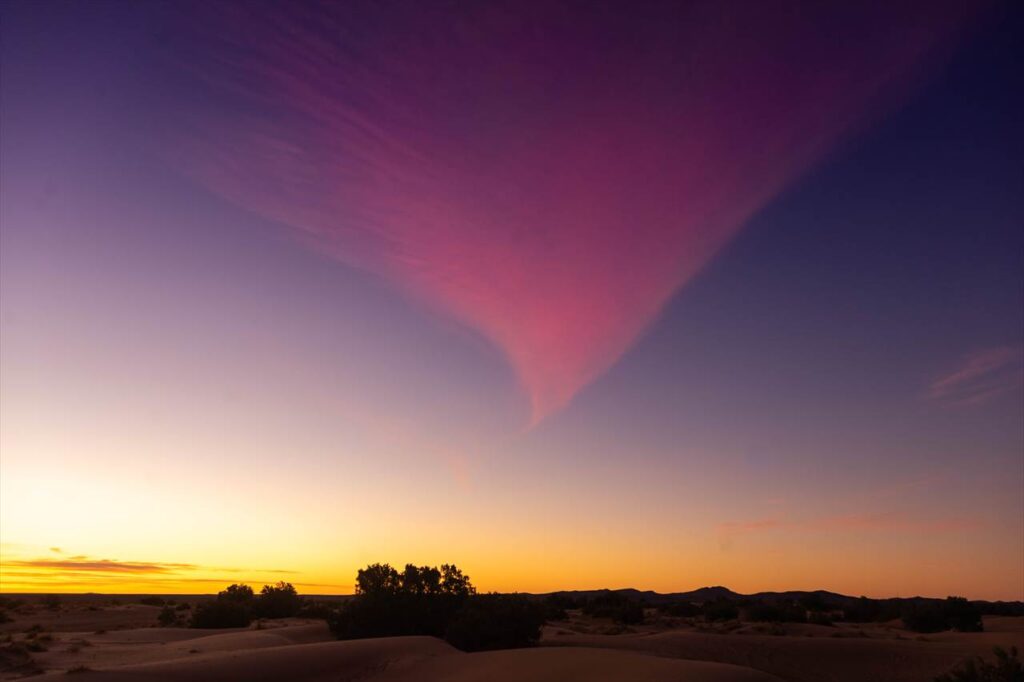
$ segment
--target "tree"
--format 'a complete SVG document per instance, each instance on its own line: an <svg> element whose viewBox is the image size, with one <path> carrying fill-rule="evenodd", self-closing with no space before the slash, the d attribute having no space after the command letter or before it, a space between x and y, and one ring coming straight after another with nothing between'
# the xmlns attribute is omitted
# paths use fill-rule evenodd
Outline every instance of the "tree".
<svg viewBox="0 0 1024 682"><path fill-rule="evenodd" d="M243 584L233 584L218 593L218 599L225 601L236 603L245 604L251 603L254 598L254 592L250 586Z"/></svg>
<svg viewBox="0 0 1024 682"><path fill-rule="evenodd" d="M376 595L393 594L397 593L402 585L398 572L388 564L378 564L370 565L358 571L355 588L356 594Z"/></svg>
<svg viewBox="0 0 1024 682"><path fill-rule="evenodd" d="M329 628L340 639L410 635L428 635L446 638L456 646L469 650L530 645L538 641L544 618L544 606L520 596L478 595L469 578L456 565L444 564L440 568L407 564L401 572L386 564L372 564L357 572L355 596L327 616Z"/></svg>

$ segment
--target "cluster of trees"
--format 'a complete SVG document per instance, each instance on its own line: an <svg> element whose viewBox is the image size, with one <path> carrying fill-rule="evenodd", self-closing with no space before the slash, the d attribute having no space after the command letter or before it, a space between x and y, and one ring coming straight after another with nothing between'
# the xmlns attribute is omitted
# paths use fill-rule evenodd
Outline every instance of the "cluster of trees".
<svg viewBox="0 0 1024 682"><path fill-rule="evenodd" d="M905 627L915 632L930 633L952 630L963 632L979 632L983 630L982 613L978 607L962 597L949 596L944 602L929 601L925 602L911 602L904 610L901 617Z"/></svg>
<svg viewBox="0 0 1024 682"><path fill-rule="evenodd" d="M455 566L447 564L438 567L407 565L401 572L387 564L374 564L358 571L355 596L328 616L328 625L339 639L409 635L429 635L443 638L456 647L468 651L529 646L537 643L545 617L544 605L520 595L477 594L468 576Z"/></svg>
<svg viewBox="0 0 1024 682"><path fill-rule="evenodd" d="M198 604L193 612L190 625L194 628L222 628L247 627L255 618L282 618L298 615L303 606L303 602L292 585L283 581L273 585L265 585L257 596L249 585L234 584L219 593L214 599Z"/></svg>

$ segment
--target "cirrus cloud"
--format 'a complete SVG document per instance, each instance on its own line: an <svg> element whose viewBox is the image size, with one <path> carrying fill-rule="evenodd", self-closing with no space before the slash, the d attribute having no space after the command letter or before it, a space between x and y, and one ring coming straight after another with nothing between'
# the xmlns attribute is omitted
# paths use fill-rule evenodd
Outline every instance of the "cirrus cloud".
<svg viewBox="0 0 1024 682"><path fill-rule="evenodd" d="M203 105L177 104L182 129L167 152L192 178L239 206L294 228L314 247L351 266L375 273L405 293L481 332L503 350L530 398L532 424L566 405L576 393L616 362L681 286L694 277L751 216L879 109L894 103L965 18L968 3L651 3L629 8L557 3L482 3L480 3L220 4L188 18L188 55L175 55L202 86Z"/></svg>

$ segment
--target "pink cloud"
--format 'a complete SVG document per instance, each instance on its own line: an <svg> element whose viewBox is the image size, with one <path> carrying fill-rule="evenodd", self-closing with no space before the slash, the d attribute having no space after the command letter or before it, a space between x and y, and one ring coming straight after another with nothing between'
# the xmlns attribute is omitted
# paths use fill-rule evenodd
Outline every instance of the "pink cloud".
<svg viewBox="0 0 1024 682"><path fill-rule="evenodd" d="M748 3L741 6L710 2L671 8L665 16L609 16L598 10L571 13L555 4L478 3L449 14L432 5L340 4L321 10L216 5L192 27L207 41L188 63L221 105L182 118L189 131L168 152L190 175L221 196L260 215L291 226L313 246L347 264L376 274L410 296L480 331L504 351L530 398L532 424L558 409L618 360L679 288L694 277L755 212L884 105L891 105L963 19L966 3L955 11L924 3Z"/></svg>
<svg viewBox="0 0 1024 682"><path fill-rule="evenodd" d="M927 393L931 399L959 405L972 405L984 403L996 397L1020 388L1024 383L1024 348L1004 346L979 351L966 355L960 367L932 382Z"/></svg>

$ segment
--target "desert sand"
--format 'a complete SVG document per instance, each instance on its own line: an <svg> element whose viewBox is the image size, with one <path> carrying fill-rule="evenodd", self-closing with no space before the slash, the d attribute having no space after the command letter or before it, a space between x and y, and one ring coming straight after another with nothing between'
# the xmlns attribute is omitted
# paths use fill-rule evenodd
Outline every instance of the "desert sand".
<svg viewBox="0 0 1024 682"><path fill-rule="evenodd" d="M371 682L548 680L738 682L776 681L895 682L929 680L971 655L989 655L993 646L1024 648L1024 618L986 617L986 632L919 635L902 630L897 623L866 625L754 625L724 624L711 628L673 619L656 620L635 628L622 628L572 611L568 620L547 625L540 647L466 654L433 637L405 637L335 641L322 621L293 618L260 622L247 629L215 630L152 627L159 608L128 604L96 607L66 606L54 611L41 610L0 626L5 646L37 640L42 645L18 661L6 650L2 680L31 675L36 679L66 679L67 674L93 681L287 681L306 682L364 680Z"/></svg>

